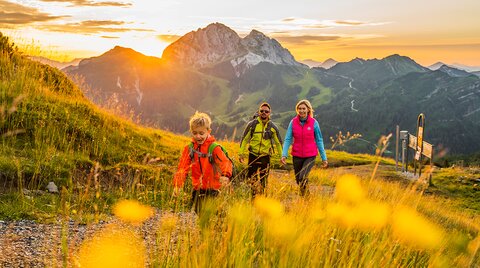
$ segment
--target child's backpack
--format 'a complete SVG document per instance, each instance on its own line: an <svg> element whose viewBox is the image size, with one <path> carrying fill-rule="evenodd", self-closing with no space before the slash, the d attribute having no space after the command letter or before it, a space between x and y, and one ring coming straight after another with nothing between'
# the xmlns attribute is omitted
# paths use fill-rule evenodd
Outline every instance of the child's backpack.
<svg viewBox="0 0 480 268"><path fill-rule="evenodd" d="M208 157L209 163L213 165L214 165L213 151L218 145L232 164L232 174L230 178L231 183L232 182L237 179L238 174L234 161L230 158L226 149L220 144L215 142L211 143L208 149L208 153L206 154L203 153L194 149L194 145L192 141L189 145L190 153L190 159L193 160L195 152L199 157Z"/></svg>

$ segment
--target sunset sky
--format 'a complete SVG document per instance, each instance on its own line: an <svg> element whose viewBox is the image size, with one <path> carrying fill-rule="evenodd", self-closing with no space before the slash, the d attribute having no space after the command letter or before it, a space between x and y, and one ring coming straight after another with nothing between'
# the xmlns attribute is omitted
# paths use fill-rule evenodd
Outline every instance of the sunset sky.
<svg viewBox="0 0 480 268"><path fill-rule="evenodd" d="M384 57L393 54L408 56L425 66L440 61L449 64L458 63L473 66L480 66L480 0L347 0L300 0L294 1L272 0L250 0L236 1L214 0L158 0L126 1L108 0L104 1L86 0L24 0L10 1L0 0L0 31L14 40L18 44L26 44L31 48L57 60L69 60L75 57L86 57L97 56L117 45L131 48L147 55L161 57L163 49L180 36L214 22L223 23L243 36L256 29L277 40L292 53L297 60L312 59L320 62L332 57L338 61L348 61L356 57L367 59Z"/></svg>

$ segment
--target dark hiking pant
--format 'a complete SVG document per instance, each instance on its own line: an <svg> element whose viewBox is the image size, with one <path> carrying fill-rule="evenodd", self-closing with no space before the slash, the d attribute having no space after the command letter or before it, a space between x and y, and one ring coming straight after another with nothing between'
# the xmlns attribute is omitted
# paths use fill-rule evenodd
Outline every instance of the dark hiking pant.
<svg viewBox="0 0 480 268"><path fill-rule="evenodd" d="M196 213L198 215L202 209L203 205L208 198L212 198L217 196L220 192L218 190L210 189L201 189L199 190L193 190L192 192L191 205L194 210Z"/></svg>
<svg viewBox="0 0 480 268"><path fill-rule="evenodd" d="M308 175L314 165L316 156L304 158L298 157L293 156L293 168L294 166L295 177L296 181L300 188L300 195L303 196L307 193L308 179Z"/></svg>
<svg viewBox="0 0 480 268"><path fill-rule="evenodd" d="M249 153L249 159L248 174L247 176L251 183L252 197L253 198L258 194L263 194L267 184L267 180L269 175L270 165L270 156L268 155L263 156L259 156Z"/></svg>

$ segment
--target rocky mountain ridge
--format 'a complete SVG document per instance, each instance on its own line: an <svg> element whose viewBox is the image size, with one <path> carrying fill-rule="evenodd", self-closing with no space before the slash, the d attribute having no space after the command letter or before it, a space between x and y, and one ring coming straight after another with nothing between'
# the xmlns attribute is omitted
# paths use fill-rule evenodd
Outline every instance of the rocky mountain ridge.
<svg viewBox="0 0 480 268"><path fill-rule="evenodd" d="M199 69L204 68L210 68L216 65L227 62L231 65L237 77L244 73L249 68L263 62L296 66L300 67L304 65L296 61L292 55L287 49L283 48L279 42L266 36L262 33L256 30L252 30L246 37L242 38L234 31L228 27L220 23L212 23L205 28L190 32L185 35L167 47L163 53L161 58L183 66L188 66Z"/></svg>

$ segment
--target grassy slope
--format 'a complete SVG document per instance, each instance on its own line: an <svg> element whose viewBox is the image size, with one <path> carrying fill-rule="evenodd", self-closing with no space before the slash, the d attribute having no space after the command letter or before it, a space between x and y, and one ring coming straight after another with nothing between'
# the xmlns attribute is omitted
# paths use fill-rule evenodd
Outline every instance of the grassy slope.
<svg viewBox="0 0 480 268"><path fill-rule="evenodd" d="M0 175L1 189L44 189L48 181L54 181L60 188L64 186L73 195L86 190L82 185L87 179L90 184L98 183L97 192L121 183L120 188L130 185L132 191L124 191L121 195L137 195L136 184L149 185L156 181L169 184L173 170L182 147L188 139L163 131L139 127L128 121L114 116L96 107L84 98L80 90L58 70L29 60L14 50L5 37L1 36L0 54L0 104L1 110L0 133ZM8 213L0 211L0 215L9 217Z"/></svg>
<svg viewBox="0 0 480 268"><path fill-rule="evenodd" d="M330 88L328 88L321 84L310 69L306 69L302 78L299 80L292 77L284 77L286 84L292 86L297 85L301 87L302 91L298 95L298 99L310 99L313 106L318 106L327 103L331 100L332 96L332 92ZM311 88L316 88L320 90L320 94L317 94L313 97L307 96Z"/></svg>

